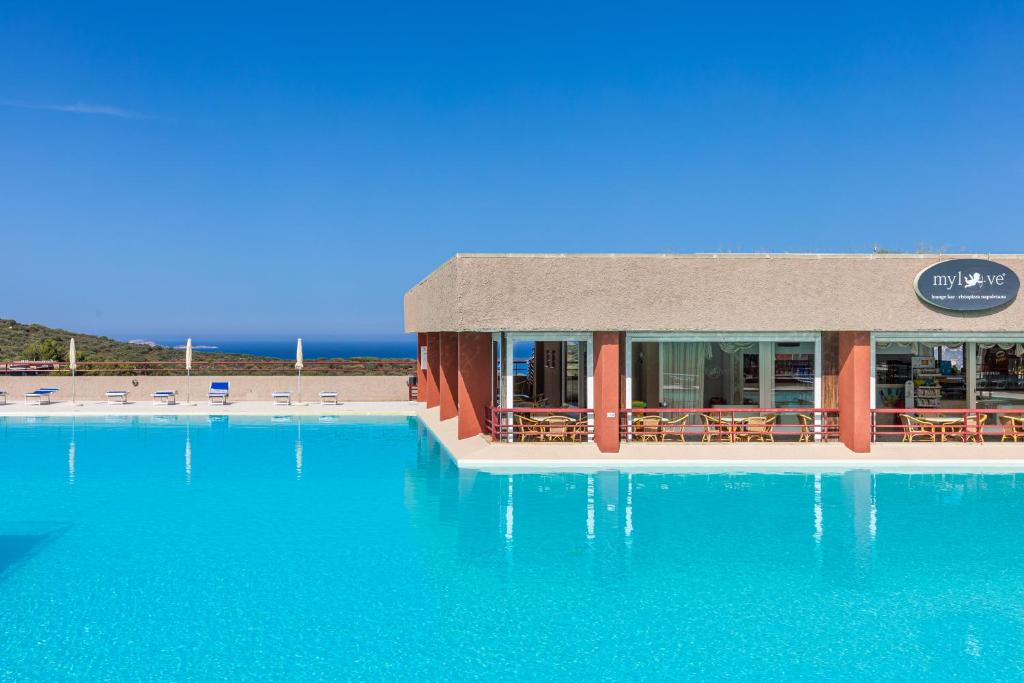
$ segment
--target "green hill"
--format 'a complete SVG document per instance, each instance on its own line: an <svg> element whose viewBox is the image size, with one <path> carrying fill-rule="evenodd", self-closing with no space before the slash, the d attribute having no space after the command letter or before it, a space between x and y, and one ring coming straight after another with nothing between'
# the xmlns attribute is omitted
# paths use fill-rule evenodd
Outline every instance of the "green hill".
<svg viewBox="0 0 1024 683"><path fill-rule="evenodd" d="M181 350L118 341L104 336L90 335L32 323L26 324L11 320L0 319L0 363L23 360L44 360L67 361L69 340L74 336L76 343L76 352L80 361L130 362L183 361L185 353ZM210 360L248 360L252 361L273 360L269 358L239 354L213 353L204 353L203 358Z"/></svg>
<svg viewBox="0 0 1024 683"><path fill-rule="evenodd" d="M153 347L146 344L117 341L108 337L79 333L33 323L27 324L0 318L0 363L19 361L67 361L70 338L75 337L77 358L80 363L126 363L124 367L92 368L92 372L107 374L172 374L181 372L182 368L168 368L162 371L157 366L142 370L126 365L130 363L172 362L184 364L184 351L180 349ZM197 351L194 356L194 371L215 363L231 363L211 369L218 374L278 374L294 372L291 361L262 356L206 351ZM349 364L326 367L307 366L303 374L353 374L390 375L409 374L414 368L414 360L399 364L392 362L383 363L374 358L348 359ZM87 371L80 364L80 371ZM260 365L269 362L273 365Z"/></svg>

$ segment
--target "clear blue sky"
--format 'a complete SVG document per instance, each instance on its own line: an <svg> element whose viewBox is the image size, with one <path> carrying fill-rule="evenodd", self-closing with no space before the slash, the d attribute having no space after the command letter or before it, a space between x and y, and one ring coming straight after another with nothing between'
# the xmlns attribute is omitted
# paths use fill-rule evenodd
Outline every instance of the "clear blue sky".
<svg viewBox="0 0 1024 683"><path fill-rule="evenodd" d="M1 316L120 336L278 336L393 337L401 333L401 293L456 251L867 251L874 245L913 251L919 244L972 251L1024 251L1024 3L755 3L657 4L333 3L57 3L11 0L0 5L0 209L5 289Z"/></svg>

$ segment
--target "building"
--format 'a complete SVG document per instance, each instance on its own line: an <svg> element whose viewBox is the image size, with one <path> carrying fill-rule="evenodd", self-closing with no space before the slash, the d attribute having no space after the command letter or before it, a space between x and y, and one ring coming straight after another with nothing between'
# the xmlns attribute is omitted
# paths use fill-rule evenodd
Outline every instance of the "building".
<svg viewBox="0 0 1024 683"><path fill-rule="evenodd" d="M1016 298L1024 255L783 254L605 255L519 254L458 254L405 294L405 329L419 335L419 399L439 408L441 419L457 419L460 439L487 433L503 441L532 434L543 440L592 439L603 452L616 452L623 439L671 440L673 419L678 440L821 440L836 436L854 452L868 452L873 440L933 441L950 438L1005 441L1024 440L1024 304Z"/></svg>

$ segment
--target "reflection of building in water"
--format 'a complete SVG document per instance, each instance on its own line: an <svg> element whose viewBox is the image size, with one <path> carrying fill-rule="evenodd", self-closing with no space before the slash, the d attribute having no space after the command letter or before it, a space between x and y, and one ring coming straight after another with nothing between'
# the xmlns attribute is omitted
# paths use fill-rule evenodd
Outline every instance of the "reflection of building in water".
<svg viewBox="0 0 1024 683"><path fill-rule="evenodd" d="M836 475L823 477L821 490L822 510L822 547L823 573L831 579L844 583L865 580L871 567L877 523L875 504L875 475L866 470L855 470Z"/></svg>
<svg viewBox="0 0 1024 683"><path fill-rule="evenodd" d="M870 500L865 515L850 515L848 525L840 522L843 508L859 509L859 474L848 481L832 475L697 475L605 472L587 473L489 473L459 469L444 455L428 429L422 429L416 463L407 470L405 499L414 527L436 562L447 558L461 567L498 568L519 571L552 563L555 558L590 558L587 571L624 571L628 566L670 557L683 566L761 562L781 566L821 566L819 549L824 543L832 566L845 556L829 545L829 534L860 534L854 521L864 520L863 533L870 533Z"/></svg>

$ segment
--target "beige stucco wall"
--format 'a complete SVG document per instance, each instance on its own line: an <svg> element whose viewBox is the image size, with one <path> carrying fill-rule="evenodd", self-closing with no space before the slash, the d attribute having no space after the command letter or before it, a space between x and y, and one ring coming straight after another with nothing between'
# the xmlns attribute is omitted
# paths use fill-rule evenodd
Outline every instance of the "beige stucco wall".
<svg viewBox="0 0 1024 683"><path fill-rule="evenodd" d="M340 401L404 401L408 399L406 376L314 376L302 378L302 396L304 400L316 400L320 390L338 391ZM83 400L104 400L106 390L128 390L130 401L150 401L152 392L162 390L177 390L179 401L186 401L186 377L120 376L84 376L76 378L76 398ZM192 377L190 381L192 401L204 400L212 380L230 382L230 401L256 400L269 402L273 391L292 391L296 401L296 375L284 376L238 376ZM54 400L71 400L72 378L64 376L0 376L0 389L8 393L8 402L22 401L24 393L42 387L56 387L62 390Z"/></svg>
<svg viewBox="0 0 1024 683"><path fill-rule="evenodd" d="M983 314L955 314L930 308L918 299L913 285L917 274L932 263L952 258L990 258L1012 268L1024 281L1024 255L629 255L456 255L405 295L405 327L407 332L444 331L792 331L815 330L1024 332L1024 296L1000 310Z"/></svg>

